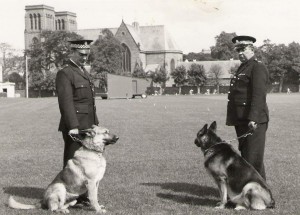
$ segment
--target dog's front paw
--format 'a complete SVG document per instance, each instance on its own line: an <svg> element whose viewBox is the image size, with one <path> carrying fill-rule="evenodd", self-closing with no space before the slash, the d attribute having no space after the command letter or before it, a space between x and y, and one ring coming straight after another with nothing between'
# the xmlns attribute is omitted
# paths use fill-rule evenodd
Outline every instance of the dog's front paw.
<svg viewBox="0 0 300 215"><path fill-rule="evenodd" d="M224 209L225 208L225 204L227 203L218 202L220 203L216 203L218 204L214 207L217 209Z"/></svg>
<svg viewBox="0 0 300 215"><path fill-rule="evenodd" d="M101 205L100 206L100 207L96 209L97 214L100 213L102 214L107 212L105 208L105 206Z"/></svg>
<svg viewBox="0 0 300 215"><path fill-rule="evenodd" d="M59 209L55 211L58 212L65 214L68 214L70 211L67 209Z"/></svg>
<svg viewBox="0 0 300 215"><path fill-rule="evenodd" d="M239 211L240 210L246 210L247 208L241 205L237 205L235 208L235 210Z"/></svg>

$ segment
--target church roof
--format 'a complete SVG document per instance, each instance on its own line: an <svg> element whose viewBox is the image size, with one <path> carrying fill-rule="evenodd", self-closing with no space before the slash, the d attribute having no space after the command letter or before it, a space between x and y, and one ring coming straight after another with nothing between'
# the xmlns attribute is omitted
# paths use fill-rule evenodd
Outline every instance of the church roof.
<svg viewBox="0 0 300 215"><path fill-rule="evenodd" d="M143 26L139 27L140 31L140 37L142 44L144 47L144 51L149 51L170 50L180 50L168 31L167 30L165 26L161 25L156 25L158 26Z"/></svg>
<svg viewBox="0 0 300 215"><path fill-rule="evenodd" d="M180 48L177 45L164 25L148 26L136 26L125 24L132 37L137 45L139 44L141 51L149 52L166 51L177 51L182 52ZM75 32L87 39L97 40L101 34L103 29L81 29ZM115 36L117 32L118 28L109 28Z"/></svg>
<svg viewBox="0 0 300 215"><path fill-rule="evenodd" d="M126 24L126 26L134 40L136 44L139 44L141 50L144 50L144 43L141 41L139 29L136 29L134 26Z"/></svg>

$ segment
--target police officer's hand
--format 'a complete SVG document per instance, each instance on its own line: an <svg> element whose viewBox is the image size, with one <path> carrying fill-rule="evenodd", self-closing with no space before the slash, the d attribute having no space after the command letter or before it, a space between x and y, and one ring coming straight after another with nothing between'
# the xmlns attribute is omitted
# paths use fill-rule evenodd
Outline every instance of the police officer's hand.
<svg viewBox="0 0 300 215"><path fill-rule="evenodd" d="M78 135L79 133L79 132L78 128L74 128L76 129L72 129L69 131L69 135Z"/></svg>
<svg viewBox="0 0 300 215"><path fill-rule="evenodd" d="M253 130L255 130L257 127L257 123L253 121L251 121L248 123L248 127Z"/></svg>

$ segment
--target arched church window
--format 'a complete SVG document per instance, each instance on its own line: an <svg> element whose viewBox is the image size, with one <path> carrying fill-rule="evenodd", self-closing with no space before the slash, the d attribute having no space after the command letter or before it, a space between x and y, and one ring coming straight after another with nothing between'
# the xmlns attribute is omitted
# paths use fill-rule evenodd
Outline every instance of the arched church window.
<svg viewBox="0 0 300 215"><path fill-rule="evenodd" d="M42 15L38 14L38 29L41 30L41 16Z"/></svg>
<svg viewBox="0 0 300 215"><path fill-rule="evenodd" d="M62 21L58 20L58 30L61 30L61 22Z"/></svg>
<svg viewBox="0 0 300 215"><path fill-rule="evenodd" d="M33 18L32 14L29 15L30 19L30 22L31 30L33 30Z"/></svg>
<svg viewBox="0 0 300 215"><path fill-rule="evenodd" d="M175 69L175 63L174 59L171 59L170 66L170 72L173 72Z"/></svg>
<svg viewBox="0 0 300 215"><path fill-rule="evenodd" d="M62 26L62 30L66 29L65 28L65 22L62 18L61 22Z"/></svg>
<svg viewBox="0 0 300 215"><path fill-rule="evenodd" d="M123 44L122 45L123 49L122 54L122 67L124 72L131 72L131 54L129 49L127 45Z"/></svg>
<svg viewBox="0 0 300 215"><path fill-rule="evenodd" d="M58 30L58 25L57 27L58 23L57 25L57 20L55 20L55 29Z"/></svg>
<svg viewBox="0 0 300 215"><path fill-rule="evenodd" d="M37 29L37 17L35 13L34 16L34 29Z"/></svg>

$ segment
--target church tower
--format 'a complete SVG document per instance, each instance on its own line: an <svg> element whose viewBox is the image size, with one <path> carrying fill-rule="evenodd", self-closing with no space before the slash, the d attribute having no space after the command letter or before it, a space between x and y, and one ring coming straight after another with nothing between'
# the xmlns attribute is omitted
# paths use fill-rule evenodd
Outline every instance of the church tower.
<svg viewBox="0 0 300 215"><path fill-rule="evenodd" d="M77 27L76 14L71 12L66 11L62 12L55 12L53 7L45 5L32 5L30 6L25 6L25 29L24 33L25 39L25 49L29 49L32 43L40 41L40 33L45 30L56 31L56 30L69 31L76 31Z"/></svg>

